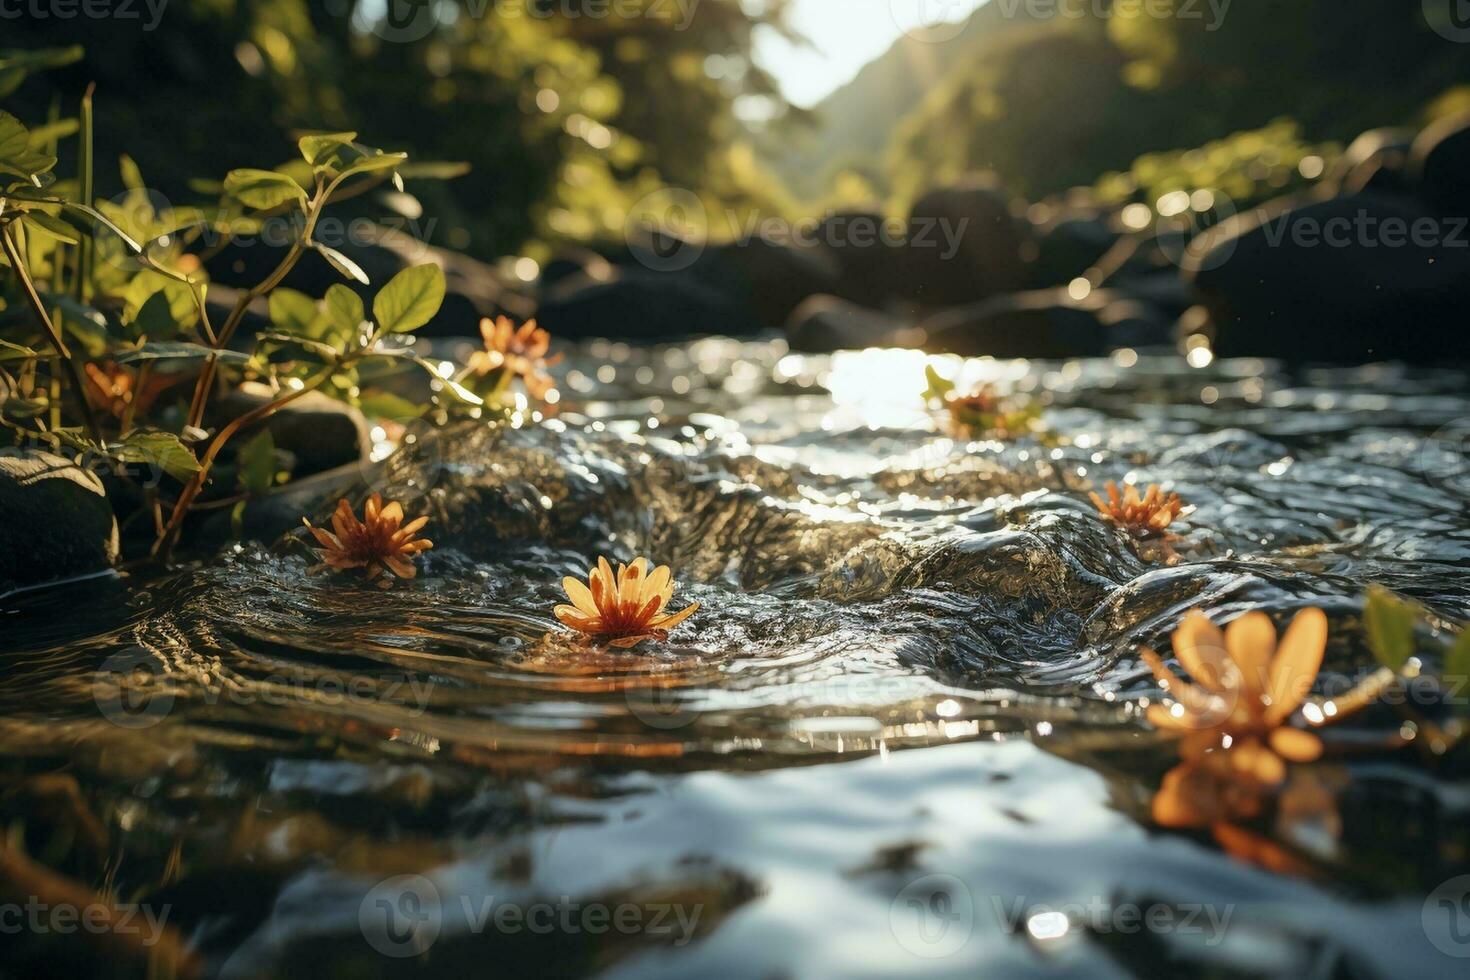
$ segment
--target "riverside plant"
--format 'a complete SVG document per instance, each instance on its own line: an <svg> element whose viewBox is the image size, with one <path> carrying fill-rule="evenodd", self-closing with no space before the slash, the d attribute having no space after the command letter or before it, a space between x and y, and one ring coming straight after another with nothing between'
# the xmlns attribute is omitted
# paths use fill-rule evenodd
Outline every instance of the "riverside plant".
<svg viewBox="0 0 1470 980"><path fill-rule="evenodd" d="M406 268L376 290L368 309L358 291L372 284L352 259L313 237L326 208L389 182L401 190L403 177L449 177L464 169L455 163L410 164L406 155L364 145L353 132L306 133L297 141L301 157L273 169L233 169L218 183L195 182L218 196L204 205L179 207L157 204L130 158L120 159L125 194L111 201L95 199L91 93L89 89L75 118L53 118L33 127L0 110L0 241L5 269L0 317L0 428L9 441L100 461L143 502L122 520L152 517L152 558L168 561L192 510L242 504L287 477L268 430L238 443L235 437L313 390L396 419L464 409L478 414L487 401L441 366L415 353L410 335L437 314L445 292L444 272L434 264ZM258 232L266 220L288 221L295 236L266 277L211 314L204 260L236 238ZM308 251L320 254L344 279L317 299L280 285ZM264 403L206 429L210 406L219 393L247 379L263 383L272 395ZM370 389L372 379L405 367L430 373L430 405ZM26 72L72 63L81 51L68 49L0 57L8 95ZM252 303L265 300L272 325L244 343L239 330ZM77 175L66 179L57 173L59 143L76 139ZM149 464L168 477L141 486L128 472L130 464Z"/></svg>

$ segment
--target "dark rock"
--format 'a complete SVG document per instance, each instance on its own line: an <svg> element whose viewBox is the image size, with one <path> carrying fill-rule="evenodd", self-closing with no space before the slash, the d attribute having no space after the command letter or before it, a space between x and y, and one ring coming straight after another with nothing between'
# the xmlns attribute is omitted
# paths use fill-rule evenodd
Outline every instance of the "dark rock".
<svg viewBox="0 0 1470 980"><path fill-rule="evenodd" d="M971 303L1025 288L1030 270L1022 251L1029 240L1029 225L1015 216L1013 200L991 180L980 176L960 185L933 190L920 197L911 208L908 226L906 294L931 308Z"/></svg>
<svg viewBox="0 0 1470 980"><path fill-rule="evenodd" d="M918 323L918 328L925 336L924 347L929 350L973 356L1056 358L1101 355L1113 347L1107 327L1100 318L1100 311L1116 297L1097 290L1081 301L1075 300L1064 290L1042 290L1013 294L935 314Z"/></svg>
<svg viewBox="0 0 1470 980"><path fill-rule="evenodd" d="M232 508L218 508L191 515L187 541L195 552L206 553L226 544L241 541L274 542L289 532L300 529L303 515L314 515L323 509L323 500L333 505L342 496L360 496L365 483L370 485L378 464L352 463L296 480L247 501L237 523Z"/></svg>
<svg viewBox="0 0 1470 980"><path fill-rule="evenodd" d="M0 553L0 594L13 588L105 570L117 560L118 532L113 511L98 477L61 456L38 450L0 449Z"/></svg>
<svg viewBox="0 0 1470 980"><path fill-rule="evenodd" d="M1355 139L1344 152L1335 169L1335 184L1340 194L1357 194L1367 192L1383 194L1408 194L1413 192L1414 181L1407 171L1413 137L1412 130L1386 127L1367 131Z"/></svg>
<svg viewBox="0 0 1470 980"><path fill-rule="evenodd" d="M909 275L906 269L907 257L901 223L890 221L877 211L855 211L836 212L823 220L816 230L817 239L836 259L839 275L834 294L867 307L880 307L904 292Z"/></svg>
<svg viewBox="0 0 1470 980"><path fill-rule="evenodd" d="M1214 324L1216 353L1225 356L1268 356L1294 361L1357 362L1396 359L1422 362L1466 358L1465 325L1470 319L1470 253L1462 233L1456 240L1450 224L1406 199L1358 195L1304 204L1286 199L1231 219L1210 231L1185 268Z"/></svg>
<svg viewBox="0 0 1470 980"><path fill-rule="evenodd" d="M1122 298L1109 303L1098 311L1098 319L1106 333L1109 348L1121 347L1142 348L1168 345L1172 341L1174 319L1151 304L1134 298Z"/></svg>
<svg viewBox="0 0 1470 980"><path fill-rule="evenodd" d="M636 272L620 267L609 281L600 281L579 275L563 282L542 301L535 314L539 324L556 336L566 338L603 337L626 341L655 341L701 334L749 335L762 327L750 312L728 297L693 280L684 272Z"/></svg>
<svg viewBox="0 0 1470 980"><path fill-rule="evenodd" d="M757 236L749 239L707 247L690 269L691 274L702 283L725 294L748 309L763 326L776 326L786 322L798 305L810 296L837 291L839 287L840 266L830 251L817 248L800 248Z"/></svg>
<svg viewBox="0 0 1470 980"><path fill-rule="evenodd" d="M276 448L290 453L296 461L292 473L298 477L320 472L363 459L371 447L367 422L359 410L313 390L274 413L262 422L242 430L234 438L242 443L263 425L269 428ZM207 420L214 428L275 398L267 386L254 382L247 382L212 404Z"/></svg>
<svg viewBox="0 0 1470 980"><path fill-rule="evenodd" d="M1041 232L1037 243L1038 255L1030 274L1030 284L1036 288L1062 286L1085 274L1107 254L1119 237L1102 217L1075 217L1060 220Z"/></svg>
<svg viewBox="0 0 1470 980"><path fill-rule="evenodd" d="M892 346L895 336L907 326L903 321L830 295L817 295L809 298L796 308L787 323L787 337L791 349L806 352L828 352L846 349L861 349L874 346Z"/></svg>
<svg viewBox="0 0 1470 980"><path fill-rule="evenodd" d="M1440 119L1422 131L1413 143L1408 170L1418 183L1420 192L1426 201L1443 215L1462 217L1470 216L1470 112Z"/></svg>

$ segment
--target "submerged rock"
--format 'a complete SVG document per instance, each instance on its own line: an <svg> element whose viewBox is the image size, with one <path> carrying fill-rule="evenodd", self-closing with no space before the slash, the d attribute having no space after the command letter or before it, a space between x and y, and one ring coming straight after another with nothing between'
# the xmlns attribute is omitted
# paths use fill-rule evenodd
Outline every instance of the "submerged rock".
<svg viewBox="0 0 1470 980"><path fill-rule="evenodd" d="M16 587L100 571L111 567L118 557L118 531L113 512L99 477L66 458L43 450L0 450L0 594Z"/></svg>
<svg viewBox="0 0 1470 980"><path fill-rule="evenodd" d="M702 283L723 293L746 308L762 326L772 327L782 324L803 301L816 294L833 292L838 288L839 274L838 263L828 251L817 248L799 248L757 236L749 239L708 247L691 268L691 274Z"/></svg>

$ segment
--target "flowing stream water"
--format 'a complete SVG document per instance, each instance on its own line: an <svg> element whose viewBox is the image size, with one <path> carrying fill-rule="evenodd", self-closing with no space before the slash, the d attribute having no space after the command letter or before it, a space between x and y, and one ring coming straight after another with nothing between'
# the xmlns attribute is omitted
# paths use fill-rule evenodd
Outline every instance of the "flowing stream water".
<svg viewBox="0 0 1470 980"><path fill-rule="evenodd" d="M221 977L542 974L797 976L1153 975L1188 970L1215 976L1460 975L1470 942L1426 928L1426 909L1470 863L1466 753L1413 737L1444 705L1379 706L1324 732L1329 755L1309 771L1338 804L1336 821L1256 828L1302 861L1289 875L1225 854L1209 835L1153 827L1148 803L1177 752L1143 721L1138 700L1159 694L1136 649L1167 649L1167 634L1193 606L1222 621L1253 607L1282 619L1306 605L1326 609L1332 632L1319 690L1365 676L1376 666L1363 641L1361 593L1374 582L1423 602L1440 630L1470 616L1470 389L1465 372L1378 367L1290 372L1256 360L1191 367L1170 356L1044 363L951 360L943 369L1040 398L1053 439L1003 443L955 438L922 403L924 355L900 350L797 356L777 343L711 339L653 349L587 344L560 369L564 412L548 423L511 428L464 422L418 439L369 475L373 486L432 519L418 578L381 591L348 576L317 574L301 537L240 547L165 579L107 578L0 599L0 792L44 773L75 778L86 819L26 810L23 793L0 797L13 836L35 856L122 897L157 907ZM564 575L583 576L597 555L670 564L680 585L671 606L702 605L669 639L622 652L578 646L550 615ZM1192 505L1171 565L1099 519L1086 491L1123 478L1166 483Z"/></svg>

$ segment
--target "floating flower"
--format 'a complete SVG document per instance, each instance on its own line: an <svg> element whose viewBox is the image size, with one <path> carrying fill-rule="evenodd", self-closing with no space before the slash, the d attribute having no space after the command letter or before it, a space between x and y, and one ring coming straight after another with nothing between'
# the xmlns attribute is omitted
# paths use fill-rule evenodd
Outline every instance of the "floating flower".
<svg viewBox="0 0 1470 980"><path fill-rule="evenodd" d="M315 527L303 517L303 523L324 547L318 554L325 565L337 570L365 567L368 579L375 579L385 568L400 579L411 579L417 574L412 561L414 556L433 547L431 540L416 537L418 531L426 525L428 518L421 516L403 525L404 514L401 504L393 500L384 507L381 495L375 492L365 501L363 521L358 520L347 499L340 499L331 519L333 532ZM387 586L386 578L380 584Z"/></svg>
<svg viewBox="0 0 1470 980"><path fill-rule="evenodd" d="M1137 537L1172 536L1167 529L1186 507L1177 493L1164 494L1159 484L1150 484L1142 497L1135 486L1127 483L1121 496L1115 482L1109 481L1105 488L1109 497L1106 501L1095 492L1088 494L1105 520Z"/></svg>
<svg viewBox="0 0 1470 980"><path fill-rule="evenodd" d="M1266 614L1252 611L1236 619L1223 632L1198 610L1190 612L1172 636L1174 652L1197 683L1186 683L1176 676L1153 650L1143 649L1140 655L1174 703L1151 705L1146 717L1159 728L1186 733L1180 752L1185 761L1199 761L1218 750L1228 757L1234 770L1266 785L1279 785L1285 777L1285 761L1314 761L1322 751L1321 741L1312 733L1284 725L1311 689L1321 665L1327 636L1327 620L1321 609L1309 608L1298 613L1278 644L1275 626Z"/></svg>
<svg viewBox="0 0 1470 980"><path fill-rule="evenodd" d="M538 328L535 319L528 320L517 329L510 319L502 315L493 320L482 317L480 327L485 349L472 354L468 366L475 375L484 376L503 370L504 383L519 375L531 396L544 400L553 387L553 381L545 370L562 359L560 354L547 358L551 336L546 330Z"/></svg>
<svg viewBox="0 0 1470 980"><path fill-rule="evenodd" d="M649 572L650 562L640 556L629 565L618 564L616 577L606 558L599 557L597 566L590 570L587 586L572 576L563 578L563 585L572 605L558 604L553 613L566 626L592 637L608 640L612 646L630 647L646 639L666 637L667 632L699 608L697 601L676 613L660 615L671 599L675 588L668 566L658 566Z"/></svg>
<svg viewBox="0 0 1470 980"><path fill-rule="evenodd" d="M958 434L972 438L1007 439L1042 433L1040 407L1031 400L1003 397L993 384L984 384L967 395L956 395L956 383L939 375L931 364L924 369L929 388L922 394L927 402L938 402L949 414L950 428Z"/></svg>

